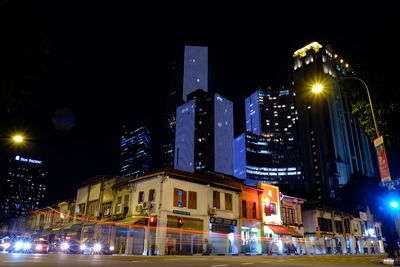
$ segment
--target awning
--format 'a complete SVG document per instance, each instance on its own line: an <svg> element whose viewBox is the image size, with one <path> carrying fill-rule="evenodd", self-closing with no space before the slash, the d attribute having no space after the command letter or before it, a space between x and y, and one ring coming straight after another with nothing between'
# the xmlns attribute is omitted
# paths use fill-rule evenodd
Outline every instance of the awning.
<svg viewBox="0 0 400 267"><path fill-rule="evenodd" d="M116 225L121 226L130 226L140 224L146 224L147 226L147 217L139 216L131 216L115 222Z"/></svg>
<svg viewBox="0 0 400 267"><path fill-rule="evenodd" d="M275 234L286 235L294 236L298 237L302 237L302 235L296 231L283 226L277 225L268 225L270 224L267 225Z"/></svg>
<svg viewBox="0 0 400 267"><path fill-rule="evenodd" d="M77 232L81 231L82 227L82 224L75 224L73 225L72 225L70 229L69 228L68 232Z"/></svg>

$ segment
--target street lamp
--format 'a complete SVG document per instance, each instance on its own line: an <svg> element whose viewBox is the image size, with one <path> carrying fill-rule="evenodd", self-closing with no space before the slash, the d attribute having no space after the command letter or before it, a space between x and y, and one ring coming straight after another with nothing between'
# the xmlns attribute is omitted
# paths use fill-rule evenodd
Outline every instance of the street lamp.
<svg viewBox="0 0 400 267"><path fill-rule="evenodd" d="M25 138L21 135L16 135L12 136L12 141L15 143L21 143L25 141Z"/></svg>
<svg viewBox="0 0 400 267"><path fill-rule="evenodd" d="M351 77L353 76L349 77L345 77L338 80L335 82L341 82L339 81L347 80L351 79L360 81L365 87L365 88L367 92L369 103L370 104L373 121L376 133L376 136L379 137L380 135L380 130L379 132L377 121L376 122L375 110L374 110L371 98L369 89L366 83L361 79L357 77ZM318 83L316 83L311 87L311 91L316 94L320 93L323 91L324 87L322 84Z"/></svg>

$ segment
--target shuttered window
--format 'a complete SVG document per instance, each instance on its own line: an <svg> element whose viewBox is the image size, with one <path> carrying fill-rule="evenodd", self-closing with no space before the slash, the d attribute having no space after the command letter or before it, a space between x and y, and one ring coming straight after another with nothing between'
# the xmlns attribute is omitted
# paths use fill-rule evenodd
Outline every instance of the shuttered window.
<svg viewBox="0 0 400 267"><path fill-rule="evenodd" d="M197 192L189 191L188 196L189 194L188 207L188 208L193 209L197 209Z"/></svg>
<svg viewBox="0 0 400 267"><path fill-rule="evenodd" d="M149 194L148 201L153 202L151 201L155 201L155 189L151 189L149 192Z"/></svg>
<svg viewBox="0 0 400 267"><path fill-rule="evenodd" d="M241 206L242 210L242 216L243 218L247 218L247 204L246 200L242 200L242 208Z"/></svg>
<svg viewBox="0 0 400 267"><path fill-rule="evenodd" d="M174 206L177 207L186 207L187 199L187 192L181 189L175 188L174 189Z"/></svg>
<svg viewBox="0 0 400 267"><path fill-rule="evenodd" d="M225 193L225 210L233 211L232 210L232 194Z"/></svg>
<svg viewBox="0 0 400 267"><path fill-rule="evenodd" d="M213 208L221 209L220 208L220 192L216 191L213 191Z"/></svg>
<svg viewBox="0 0 400 267"><path fill-rule="evenodd" d="M142 191L140 191L138 197L138 203L140 204L144 202L144 192Z"/></svg>

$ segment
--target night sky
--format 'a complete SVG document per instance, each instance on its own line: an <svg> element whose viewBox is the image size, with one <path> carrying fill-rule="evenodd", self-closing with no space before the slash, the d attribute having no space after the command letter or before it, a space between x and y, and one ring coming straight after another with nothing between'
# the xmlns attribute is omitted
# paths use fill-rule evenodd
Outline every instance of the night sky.
<svg viewBox="0 0 400 267"><path fill-rule="evenodd" d="M351 6L350 2L311 2L295 5L288 1L281 4L235 4L228 2L210 5L203 1L174 4L170 1L145 5L118 5L111 1L103 5L96 1L89 4L67 2L63 4L50 2L12 2L1 0L0 13L0 63L2 72L11 77L23 70L23 76L32 78L27 84L33 94L26 103L19 104L10 112L1 108L1 135L4 139L12 129L24 129L30 136L29 146L18 152L45 160L49 173L49 203L75 196L77 187L84 179L97 174L117 174L119 163L119 146L121 125L125 123L135 126L143 122L150 122L155 132L160 129L166 97L174 77L172 62L182 57L184 45L208 45L214 90L235 103L235 136L244 130L244 98L259 88L291 82L293 52L312 41L329 44L351 63L375 51L368 43L387 34L399 34L391 30L397 19L391 11L397 9L387 4L362 2L362 6ZM52 121L55 112L63 108L70 110L76 116L72 128L56 126ZM8 156L16 151L2 143L1 166L3 170ZM385 56L385 51L379 51Z"/></svg>

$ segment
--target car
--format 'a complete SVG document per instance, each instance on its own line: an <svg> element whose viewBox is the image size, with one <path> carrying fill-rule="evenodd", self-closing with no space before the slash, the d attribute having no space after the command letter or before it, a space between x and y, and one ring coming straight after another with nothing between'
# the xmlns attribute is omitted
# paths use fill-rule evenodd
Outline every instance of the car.
<svg viewBox="0 0 400 267"><path fill-rule="evenodd" d="M11 245L11 239L9 237L5 237L5 238L0 239L0 251L7 251Z"/></svg>
<svg viewBox="0 0 400 267"><path fill-rule="evenodd" d="M42 239L38 239L33 241L31 248L31 252L36 253L47 253L49 252L50 244L47 240Z"/></svg>
<svg viewBox="0 0 400 267"><path fill-rule="evenodd" d="M62 253L69 254L80 254L81 252L81 243L75 240L65 240L60 243L60 250Z"/></svg>
<svg viewBox="0 0 400 267"><path fill-rule="evenodd" d="M12 240L8 250L9 253L30 253L31 251L32 245L32 241L28 238L17 238Z"/></svg>
<svg viewBox="0 0 400 267"><path fill-rule="evenodd" d="M98 254L109 255L113 254L114 250L114 248L113 246L109 246L107 243L100 240L90 240L81 244L80 249L81 247L82 254Z"/></svg>

